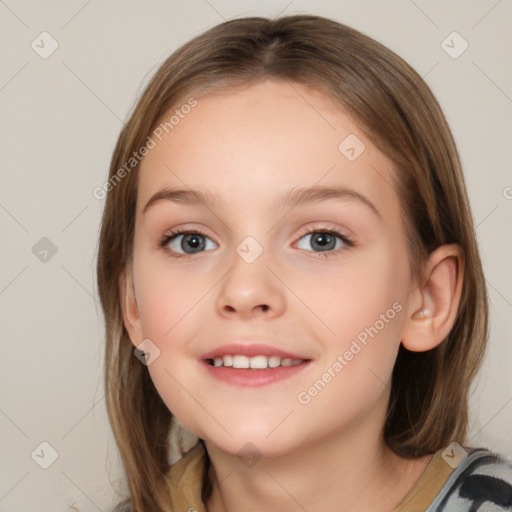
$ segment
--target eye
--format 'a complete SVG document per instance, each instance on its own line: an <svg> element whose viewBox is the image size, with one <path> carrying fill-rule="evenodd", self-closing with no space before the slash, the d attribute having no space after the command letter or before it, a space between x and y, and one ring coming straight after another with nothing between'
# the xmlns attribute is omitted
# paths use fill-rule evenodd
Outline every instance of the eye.
<svg viewBox="0 0 512 512"><path fill-rule="evenodd" d="M318 251L314 250L312 251L320 256L327 257L338 253L348 247L353 247L355 244L345 235L336 229L331 228L329 229L310 229L304 233L301 234L301 240L310 238L304 245L313 247L314 249L318 249ZM309 250L307 247L298 247L302 249Z"/></svg>
<svg viewBox="0 0 512 512"><path fill-rule="evenodd" d="M168 234L160 241L159 245L167 251L171 256L176 257L190 256L196 253L201 252L205 249L207 244L204 239L206 239L216 245L207 235L198 230L176 230ZM183 253L179 252L180 249Z"/></svg>
<svg viewBox="0 0 512 512"><path fill-rule="evenodd" d="M173 257L179 258L180 257L188 256L208 250L207 245L209 240L214 246L218 245L205 234L198 230L175 230L165 236L158 244ZM332 228L326 229L318 228L304 231L300 236L300 240L309 238L309 241L304 244L312 247L317 250L310 251L307 247L298 247L304 249L324 257L328 257L338 253L349 247L353 247L355 244L349 237L338 230ZM210 250L216 248L210 246Z"/></svg>

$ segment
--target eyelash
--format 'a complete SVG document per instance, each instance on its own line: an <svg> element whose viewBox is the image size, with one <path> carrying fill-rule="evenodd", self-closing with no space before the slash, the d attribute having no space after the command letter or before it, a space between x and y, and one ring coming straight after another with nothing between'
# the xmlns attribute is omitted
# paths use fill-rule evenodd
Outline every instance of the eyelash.
<svg viewBox="0 0 512 512"><path fill-rule="evenodd" d="M334 250L319 252L313 251L309 251L321 257L328 258L356 245L349 237L338 230L334 228L327 229L321 228L307 228L300 233L299 238L300 239L309 234L318 233L333 235L339 237L344 244L344 246ZM158 245L172 257L178 258L194 256L194 254L183 254L170 250L167 246L168 243L176 237L180 235L195 234L208 238L211 238L199 229L195 230L174 230L164 236Z"/></svg>

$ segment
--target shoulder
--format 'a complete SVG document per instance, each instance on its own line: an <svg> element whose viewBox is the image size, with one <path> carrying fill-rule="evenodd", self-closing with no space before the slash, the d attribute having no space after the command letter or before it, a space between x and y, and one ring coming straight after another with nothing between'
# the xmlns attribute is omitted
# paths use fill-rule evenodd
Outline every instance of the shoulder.
<svg viewBox="0 0 512 512"><path fill-rule="evenodd" d="M175 463L171 465L164 477L169 495L169 502L170 510L196 510L196 512L205 512L204 506L201 500L201 494L205 473L207 469L206 462L206 450L202 443L198 443L181 456ZM111 512L133 512L130 499L128 498L116 506Z"/></svg>
<svg viewBox="0 0 512 512"><path fill-rule="evenodd" d="M170 510L182 511L193 510L197 512L205 512L205 507L202 501L202 494L203 486L208 467L207 461L206 450L201 442L199 442L172 466L166 476L166 480L169 496Z"/></svg>
<svg viewBox="0 0 512 512"><path fill-rule="evenodd" d="M483 448L466 448L467 455L455 468L437 496L427 510L427 512L455 511L460 512L483 510L491 512L512 511L512 459L507 456L498 454ZM480 505L486 508L480 509Z"/></svg>
<svg viewBox="0 0 512 512"><path fill-rule="evenodd" d="M167 480L172 484L182 484L184 480L195 480L200 479L205 475L203 475L205 460L205 450L202 444L199 442L171 466L166 476Z"/></svg>

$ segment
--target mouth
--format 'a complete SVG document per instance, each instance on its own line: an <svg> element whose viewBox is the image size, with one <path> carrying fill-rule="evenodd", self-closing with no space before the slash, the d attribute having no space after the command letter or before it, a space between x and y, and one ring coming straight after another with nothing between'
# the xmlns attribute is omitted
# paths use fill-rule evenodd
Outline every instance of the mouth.
<svg viewBox="0 0 512 512"><path fill-rule="evenodd" d="M301 372L314 361L302 355L286 352L266 343L252 344L235 343L214 349L200 357L201 363L211 377L226 384L238 386L255 387L272 384L292 377Z"/></svg>
<svg viewBox="0 0 512 512"><path fill-rule="evenodd" d="M298 358L283 357L276 355L269 356L261 355L257 355L251 357L239 354L232 354L230 355L218 356L214 358L209 358L205 359L206 363L216 368L223 367L236 369L261 370L283 367L291 367L300 365L311 360Z"/></svg>

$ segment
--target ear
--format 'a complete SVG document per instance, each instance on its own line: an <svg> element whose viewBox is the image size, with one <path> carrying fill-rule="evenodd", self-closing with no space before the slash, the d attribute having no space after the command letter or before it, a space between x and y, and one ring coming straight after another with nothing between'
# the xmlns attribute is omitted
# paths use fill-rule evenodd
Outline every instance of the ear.
<svg viewBox="0 0 512 512"><path fill-rule="evenodd" d="M417 352L430 350L440 344L447 336L455 323L461 296L464 271L464 256L462 248L457 244L442 245L431 253L426 264L426 281L414 290L407 319L402 334L402 344L406 349Z"/></svg>
<svg viewBox="0 0 512 512"><path fill-rule="evenodd" d="M119 277L119 291L124 323L126 329L134 346L138 346L143 339L139 313L135 293L133 277L132 263L130 261L121 273Z"/></svg>

